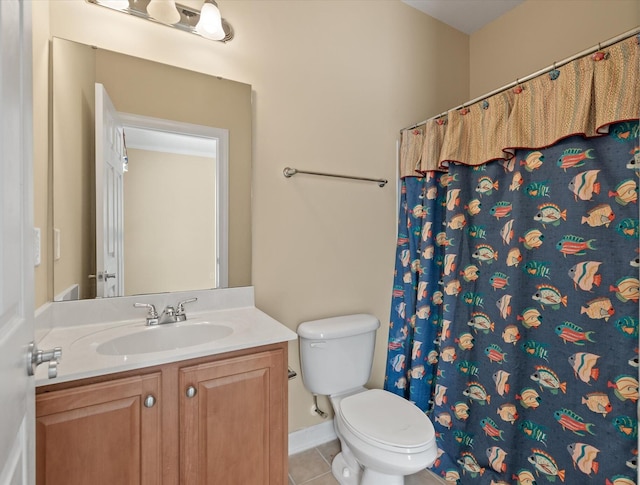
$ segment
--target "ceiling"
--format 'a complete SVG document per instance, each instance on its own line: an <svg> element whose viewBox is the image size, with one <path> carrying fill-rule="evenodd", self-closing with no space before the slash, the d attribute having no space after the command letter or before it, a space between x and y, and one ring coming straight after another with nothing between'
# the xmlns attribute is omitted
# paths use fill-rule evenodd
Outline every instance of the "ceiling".
<svg viewBox="0 0 640 485"><path fill-rule="evenodd" d="M467 34L471 34L515 7L524 2L524 0L401 0L406 4L415 8Z"/></svg>

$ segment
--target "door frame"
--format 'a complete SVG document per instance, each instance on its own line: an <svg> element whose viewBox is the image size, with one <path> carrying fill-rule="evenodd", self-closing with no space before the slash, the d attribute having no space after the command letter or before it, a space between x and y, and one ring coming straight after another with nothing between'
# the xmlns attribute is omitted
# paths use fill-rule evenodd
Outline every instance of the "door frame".
<svg viewBox="0 0 640 485"><path fill-rule="evenodd" d="M216 160L216 178L215 182L216 200L215 229L215 259L216 263L215 288L228 288L229 265L228 261L229 251L228 243L229 228L229 130L225 129L150 117L136 114L118 112L125 129L129 127L205 138L216 139L216 151L214 155Z"/></svg>

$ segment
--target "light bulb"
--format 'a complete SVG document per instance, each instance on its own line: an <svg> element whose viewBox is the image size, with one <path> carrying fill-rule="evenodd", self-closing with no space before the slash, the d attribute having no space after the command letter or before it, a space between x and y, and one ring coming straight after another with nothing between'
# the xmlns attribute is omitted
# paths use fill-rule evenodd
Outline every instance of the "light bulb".
<svg viewBox="0 0 640 485"><path fill-rule="evenodd" d="M195 29L197 33L206 38L213 40L222 40L226 35L223 29L221 15L219 10L215 4L206 2L202 7L200 15L200 19Z"/></svg>
<svg viewBox="0 0 640 485"><path fill-rule="evenodd" d="M160 22L168 24L174 24L180 21L180 14L177 9L174 0L151 0L147 7L147 14L154 19Z"/></svg>
<svg viewBox="0 0 640 485"><path fill-rule="evenodd" d="M127 0L102 0L102 5L115 9L122 10L129 8L129 1Z"/></svg>

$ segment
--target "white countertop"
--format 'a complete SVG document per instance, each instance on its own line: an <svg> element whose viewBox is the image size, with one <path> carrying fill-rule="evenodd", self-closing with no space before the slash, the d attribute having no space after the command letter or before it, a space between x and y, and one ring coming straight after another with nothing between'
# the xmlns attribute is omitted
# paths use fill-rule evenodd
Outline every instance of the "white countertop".
<svg viewBox="0 0 640 485"><path fill-rule="evenodd" d="M36 373L36 387L151 366L271 344L295 340L297 337L296 333L253 306L235 308L187 313L188 319L184 324L203 321L228 326L234 330L230 335L213 341L177 349L128 355L102 355L96 351L98 345L104 342L106 334L110 338L154 328L145 326L145 318L139 318L107 323L93 323L84 325L56 326L49 331L38 344L38 349L62 348L62 357L58 366L57 378L47 379L47 363L38 366ZM169 325L182 325L178 323Z"/></svg>

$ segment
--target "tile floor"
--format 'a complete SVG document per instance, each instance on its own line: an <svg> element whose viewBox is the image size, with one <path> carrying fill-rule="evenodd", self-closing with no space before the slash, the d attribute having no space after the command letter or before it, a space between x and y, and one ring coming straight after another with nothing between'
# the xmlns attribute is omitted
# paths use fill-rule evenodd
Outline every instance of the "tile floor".
<svg viewBox="0 0 640 485"><path fill-rule="evenodd" d="M333 476L331 470L331 462L333 458L340 450L338 439L330 442L320 445L315 448L293 455L289 457L289 485L338 485L337 480ZM407 477L406 481L406 485L441 485L446 483L431 472L425 470L414 475Z"/></svg>

